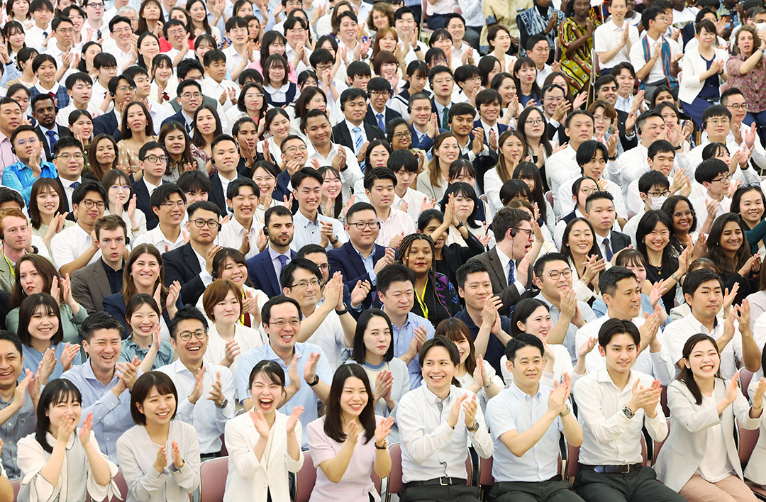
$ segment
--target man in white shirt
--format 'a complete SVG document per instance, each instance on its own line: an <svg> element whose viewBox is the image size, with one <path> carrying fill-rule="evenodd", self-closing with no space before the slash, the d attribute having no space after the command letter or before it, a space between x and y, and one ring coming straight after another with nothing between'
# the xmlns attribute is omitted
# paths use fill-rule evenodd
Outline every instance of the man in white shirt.
<svg viewBox="0 0 766 502"><path fill-rule="evenodd" d="M401 499L412 500L469 501L478 499L478 489L466 485L467 472L465 466L469 444L473 446L482 458L491 458L493 447L476 394L451 384L461 358L456 345L448 338L439 336L424 342L421 347L419 360L422 370L424 384L406 394L399 400L397 418L401 439L403 481L406 487Z"/></svg>
<svg viewBox="0 0 766 502"><path fill-rule="evenodd" d="M640 316L641 300L640 286L634 273L623 267L612 267L600 274L599 285L603 299L607 306L607 314L587 324L578 330L575 339L575 348L578 354L580 349L591 338L598 338L600 328L610 319L619 319L623 321L631 321L634 325L639 326L640 340L637 350L636 368L647 374L652 375L664 385L668 385L675 376L675 373L669 352L660 341L661 333L659 329L659 314L653 314L645 319ZM603 354L595 348L586 355L586 367L590 375L605 365Z"/></svg>
<svg viewBox="0 0 766 502"><path fill-rule="evenodd" d="M724 161L716 158L712 158L704 161L698 166L695 175L696 183L702 186L703 193L695 198L693 190L691 202L699 222L704 222L709 213L708 208L709 204L716 203L717 209L712 219L729 212L731 204L731 199L729 196L730 182L731 178L729 168Z"/></svg>
<svg viewBox="0 0 766 502"><path fill-rule="evenodd" d="M255 218L256 210L260 193L258 187L252 179L239 177L229 183L227 190L227 206L233 208L233 218L223 225L219 238L219 245L237 249L248 259L264 250L268 240L263 233L263 224Z"/></svg>
<svg viewBox="0 0 766 502"><path fill-rule="evenodd" d="M401 7L395 10L394 17L394 27L397 32L399 40L404 41L412 41L414 37L414 44L407 44L410 49L405 56L404 62L407 64L417 59L423 60L428 47L424 43L419 41L417 37L416 22L413 11L408 7Z"/></svg>
<svg viewBox="0 0 766 502"><path fill-rule="evenodd" d="M397 179L395 174L387 168L375 168L368 172L364 179L365 193L375 210L381 226L376 243L382 246L397 249L403 237L417 230L412 219L408 214L393 208Z"/></svg>
<svg viewBox="0 0 766 502"><path fill-rule="evenodd" d="M688 177L682 168L676 169L676 177L669 176L673 170L676 152L671 143L665 140L657 140L649 146L647 160L650 170L646 173L642 174L640 178L631 182L628 187L626 203L628 211L631 215L637 215L643 211L646 198L642 195L647 193L641 191L639 186L641 178L650 172L658 172L664 176L669 184L666 188L671 191L669 195L674 195L678 192L683 195L688 197L691 192L691 186L688 182ZM663 200L655 203L653 209L659 209L667 196Z"/></svg>
<svg viewBox="0 0 766 502"><path fill-rule="evenodd" d="M643 174L636 183L639 200L641 201L640 209L636 211L634 215L623 228L621 231L630 237L633 247L637 248L636 231L641 219L648 211L653 210L660 211L664 203L671 194L670 188L670 184L667 178L662 172L653 170Z"/></svg>
<svg viewBox="0 0 766 502"><path fill-rule="evenodd" d="M593 138L594 132L594 121L591 113L584 110L575 110L567 115L565 132L570 139L568 146L564 149L550 156L546 163L546 172L554 199L554 209L561 204L557 202L560 187L569 179L577 178L581 171L576 159L576 153L581 144ZM561 209L555 213L561 215Z"/></svg>
<svg viewBox="0 0 766 502"><path fill-rule="evenodd" d="M103 215L105 204L107 197L105 189L100 184L93 181L86 181L75 188L72 200L74 213L76 217L76 224L63 230L53 237L51 244L51 248L54 264L62 276L69 274L101 258L101 252L97 241L93 237L94 226L97 219ZM63 150L70 155L75 155L79 152L68 152L72 147L63 147L59 152ZM58 152L56 160L63 162Z"/></svg>
<svg viewBox="0 0 766 502"><path fill-rule="evenodd" d="M459 62L458 66L462 65L463 55L468 54L466 65L472 59L478 62L478 52L475 57L473 47L478 49L481 28L483 24L483 19L480 12L478 12L478 17L481 21L478 22L478 31L468 26L464 16L468 16L476 18L476 13L481 9L471 2L465 2L468 9L463 8L462 15L455 12L445 15L445 27L452 37L452 60Z"/></svg>
<svg viewBox="0 0 766 502"><path fill-rule="evenodd" d="M55 38L49 42L47 48L46 53L54 57L59 68L66 65L63 58L66 53L70 59L68 69L75 65L75 61L72 44L73 44L74 29L72 21L64 17L56 17L51 22L51 28Z"/></svg>
<svg viewBox="0 0 766 502"><path fill-rule="evenodd" d="M91 102L93 81L88 74L81 72L77 72L68 76L65 83L70 99L69 105L59 110L56 117L56 122L59 126L68 127L69 123L68 120L71 113L77 109L86 110L90 113L92 118L100 114L100 110Z"/></svg>
<svg viewBox="0 0 766 502"><path fill-rule="evenodd" d="M175 362L157 369L172 378L178 392L177 419L193 425L196 430L200 445L200 455L202 459L218 457L222 446L221 438L227 422L235 416L235 388L234 377L228 367L203 362L208 343L208 324L203 314L197 309L188 305L178 310L170 327L172 345L177 358Z"/></svg>
<svg viewBox="0 0 766 502"><path fill-rule="evenodd" d="M296 258L286 265L280 273L280 282L283 294L299 302L302 318L301 327L296 341L303 343L310 343L321 347L333 372L348 359L353 346L356 323L343 304L343 285L342 278L338 273L322 288L322 273L316 264L305 258Z"/></svg>
<svg viewBox="0 0 766 502"><path fill-rule="evenodd" d="M739 89L731 87L721 94L721 104L727 108L731 114L731 128L726 138L726 143L732 156L735 151L739 151L743 146L749 149L753 149L750 157L757 166L762 169L766 168L766 154L759 134L757 125L753 122L749 126L744 123L744 119L746 118L748 105L742 92ZM747 180L748 184L760 183L760 178L757 179Z"/></svg>
<svg viewBox="0 0 766 502"><path fill-rule="evenodd" d="M633 93L636 79L635 72L630 62L624 62L616 65L611 69L611 74L617 80L618 88L617 92L618 96L615 105L615 109L630 113L632 109L633 101L634 97Z"/></svg>
<svg viewBox="0 0 766 502"><path fill-rule="evenodd" d="M27 47L31 47L37 49L41 54L45 53L49 39L52 34L50 24L54 14L53 6L49 0L32 1L29 6L29 14L33 20L33 25L27 29L25 27L25 42Z"/></svg>
<svg viewBox="0 0 766 502"><path fill-rule="evenodd" d="M651 99L657 86L665 84L669 84L674 93L678 91L678 85L676 77L680 71L679 61L683 55L676 41L663 36L670 22L663 10L659 8L647 9L642 13L642 24L646 30L637 43L633 44L630 51L630 61L636 71L636 75L640 82L640 88L646 92L647 99Z"/></svg>
<svg viewBox="0 0 766 502"><path fill-rule="evenodd" d="M105 6L102 0L83 0L82 6L87 15L87 18L83 28L83 37L87 39L87 30L93 30L95 36L94 40L104 39L108 39L107 25L103 18L104 18Z"/></svg>
<svg viewBox="0 0 766 502"><path fill-rule="evenodd" d="M226 34L232 41L232 45L223 50L226 57L226 66L229 77L232 81L236 81L241 73L247 66L250 63L255 61L255 53L252 47L248 43L248 23L245 19L238 17L230 17L226 24ZM250 49L250 54L247 53Z"/></svg>
<svg viewBox="0 0 766 502"><path fill-rule="evenodd" d="M306 127L304 132L312 145L308 148L308 157L306 165L317 167L328 165L335 167L341 174L343 200L348 200L353 192L359 194L364 193L363 176L355 155L351 149L331 142L331 136L332 130L329 118L324 111L318 110L310 110L306 117Z"/></svg>
<svg viewBox="0 0 766 502"><path fill-rule="evenodd" d="M513 380L509 387L491 399L487 406L486 419L493 438L493 457L492 472L495 483L490 492L489 499L499 502L509 502L513 500L530 500L536 502L583 502L572 490L568 481L562 479L559 470L559 443L563 432L568 445L576 448L582 444L583 430L568 405L571 388L570 376L564 373L564 382L553 389L539 384L543 373L545 347L540 339L526 333L521 333L509 341L505 350L507 368L513 373Z"/></svg>
<svg viewBox="0 0 766 502"><path fill-rule="evenodd" d="M297 252L304 246L310 244L318 244L327 250L341 247L349 238L339 220L318 213L322 197L321 192L323 180L318 171L311 167L304 167L291 176L291 185L293 189L293 195L298 204L298 211L294 216L294 226L295 230L291 248Z"/></svg>
<svg viewBox="0 0 766 502"><path fill-rule="evenodd" d="M135 247L141 244L152 244L163 254L183 246L188 238L188 233L180 229L187 205L187 200L183 191L175 183L164 183L155 189L150 197L151 210L157 216L159 223L155 228L144 233L132 240L131 245Z"/></svg>
<svg viewBox="0 0 766 502"><path fill-rule="evenodd" d="M105 43L105 50L113 54L117 61L118 68L124 70L136 61L137 57L133 52L133 43L134 43L132 26L129 18L119 15L109 20L109 29L112 37Z"/></svg>
<svg viewBox="0 0 766 502"><path fill-rule="evenodd" d="M716 273L708 269L697 269L687 274L683 284L684 298L690 307L691 314L668 325L663 334L663 340L668 349L672 362L678 366L677 371L681 369L683 347L690 336L696 333L708 334L716 340L720 353L720 368L721 376L726 379L732 379L741 366L751 371L759 369L761 349L754 339L750 326L749 301L744 299L741 306L731 306L729 298L724 298L722 281ZM726 314L723 309L725 305L731 311Z"/></svg>
<svg viewBox="0 0 766 502"><path fill-rule="evenodd" d="M632 26L624 19L627 11L627 0L617 0L617 2L612 1L609 8L611 15L611 20L603 24L596 29L594 35L594 47L599 59L601 71L606 72L621 62L629 62L631 47L639 41L639 33L636 27Z"/></svg>
<svg viewBox="0 0 766 502"><path fill-rule="evenodd" d="M305 46L307 37L308 27L307 21L300 17L288 17L284 24L284 31L287 42L284 55L288 62L292 63L295 73L299 74L304 71L311 68L309 58L312 52L309 48Z"/></svg>
<svg viewBox="0 0 766 502"><path fill-rule="evenodd" d="M537 71L536 82L540 88L544 87L546 78L553 70L551 66L547 64L550 55L551 47L548 39L542 32L529 37L526 43L526 55L534 61Z"/></svg>
<svg viewBox="0 0 766 502"><path fill-rule="evenodd" d="M608 319L598 331L599 352L605 360L605 366L579 379L575 384L574 394L584 435L579 454L580 469L575 479L574 490L587 502L621 502L629 500L650 500L654 502L684 502L685 498L658 482L652 468L641 465L645 460L642 455L642 430L645 426L654 441L663 441L668 435L668 425L660 407L661 383L649 375L632 369L636 361L641 343L639 331L632 322L619 319Z"/></svg>

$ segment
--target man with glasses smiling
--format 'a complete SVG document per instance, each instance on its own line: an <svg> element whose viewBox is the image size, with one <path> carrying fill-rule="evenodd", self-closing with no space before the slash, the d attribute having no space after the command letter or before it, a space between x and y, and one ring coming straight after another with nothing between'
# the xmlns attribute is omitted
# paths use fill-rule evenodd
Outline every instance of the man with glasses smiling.
<svg viewBox="0 0 766 502"><path fill-rule="evenodd" d="M54 264L62 276L69 274L99 259L101 254L94 231L95 221L103 215L107 198L105 188L95 181L86 181L75 188L72 199L73 211L76 217L76 224L57 233L51 241L51 248ZM64 162L73 159L82 164L84 159L82 151L71 145L56 149L56 161ZM79 141L71 139L79 145Z"/></svg>
<svg viewBox="0 0 766 502"><path fill-rule="evenodd" d="M327 358L319 346L309 343L297 343L297 336L301 327L301 309L299 303L294 299L279 295L270 299L262 308L262 322L269 339L268 343L252 349L241 355L236 375L238 399L243 402L245 410L253 407L248 384L250 373L257 363L263 360L275 361L282 367L287 377L286 398L280 412L290 414L295 407L302 406L304 410L300 417L301 425L305 428L318 417L318 402L326 403L329 396L333 372ZM302 449L308 449L307 435L303 435ZM296 391L295 386L299 378L304 380L300 382L300 388Z"/></svg>
<svg viewBox="0 0 766 502"><path fill-rule="evenodd" d="M51 163L42 160L42 154L43 146L34 127L27 125L22 125L15 130L11 136L12 151L18 157L19 161L7 167L2 174L2 185L16 190L22 194L25 204L29 207L32 185L37 179L46 178L57 178L56 167Z"/></svg>
<svg viewBox="0 0 766 502"><path fill-rule="evenodd" d="M731 128L726 138L726 143L731 153L743 147L752 148L751 158L760 169L766 169L766 152L764 149L757 125L753 121L749 126L745 122L748 112L748 104L741 90L734 88L730 88L721 94L721 104L727 108L731 114Z"/></svg>
<svg viewBox="0 0 766 502"><path fill-rule="evenodd" d="M188 220L186 224L186 229L189 235L189 242L179 248L163 254L163 261L165 272L165 284L169 287L175 280L181 284L181 292L180 297L183 303L195 305L207 286L213 282L213 259L220 247L215 244L220 228L219 218L220 214L217 206L211 202L202 201L189 205L188 210Z"/></svg>
<svg viewBox="0 0 766 502"><path fill-rule="evenodd" d="M139 167L142 173L142 177L132 185L134 195L136 196L136 208L141 210L144 214L146 218L146 226L147 230L153 230L159 223L158 216L152 211L151 196L156 189L165 182L162 178L167 167L168 157L165 149L160 143L152 141L142 146L139 152ZM132 229L133 233L137 230Z"/></svg>
<svg viewBox="0 0 766 502"><path fill-rule="evenodd" d="M176 99L181 108L173 115L163 120L162 125L174 121L179 123L184 126L188 135L191 136L192 132L193 117L196 111L203 104L202 85L197 81L190 78L179 83L176 89L177 95Z"/></svg>
<svg viewBox="0 0 766 502"><path fill-rule="evenodd" d="M154 229L142 234L131 241L132 248L141 244L152 244L161 252L167 253L184 245L188 232L181 230L181 225L185 212L187 199L183 190L173 183L164 183L151 193L150 200L152 213L158 218L158 224Z"/></svg>
<svg viewBox="0 0 766 502"><path fill-rule="evenodd" d="M367 83L367 90L369 97L369 106L365 117L364 122L368 124L378 126L381 130L385 130L385 125L394 118L401 118L401 115L386 105L392 96L392 88L390 83L382 77L374 77Z"/></svg>

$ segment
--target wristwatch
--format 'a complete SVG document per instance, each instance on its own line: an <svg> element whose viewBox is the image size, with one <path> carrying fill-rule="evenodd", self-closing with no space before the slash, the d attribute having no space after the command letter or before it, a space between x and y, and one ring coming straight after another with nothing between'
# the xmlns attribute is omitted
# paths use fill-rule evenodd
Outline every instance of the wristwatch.
<svg viewBox="0 0 766 502"><path fill-rule="evenodd" d="M622 411L625 416L629 419L632 419L634 416L634 414L629 407L625 405L625 406L622 407Z"/></svg>
<svg viewBox="0 0 766 502"><path fill-rule="evenodd" d="M313 381L311 382L307 382L307 383L311 388L319 383L319 379L318 375L315 375L315 377Z"/></svg>
<svg viewBox="0 0 766 502"><path fill-rule="evenodd" d="M458 230L464 226L464 223L462 221L458 221L460 222L455 226L455 230L456 229Z"/></svg>
<svg viewBox="0 0 766 502"><path fill-rule="evenodd" d="M220 405L216 404L215 405L218 409L222 409L226 407L228 403L227 397L226 399L225 397L223 401Z"/></svg>
<svg viewBox="0 0 766 502"><path fill-rule="evenodd" d="M474 421L474 425L471 427L467 427L467 430L472 433L474 433L478 431L479 427L479 423L478 421Z"/></svg>

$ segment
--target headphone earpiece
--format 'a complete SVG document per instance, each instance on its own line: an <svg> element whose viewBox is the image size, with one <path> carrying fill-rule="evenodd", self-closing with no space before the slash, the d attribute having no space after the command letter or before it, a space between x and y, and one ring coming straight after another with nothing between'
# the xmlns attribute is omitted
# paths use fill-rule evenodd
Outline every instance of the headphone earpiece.
<svg viewBox="0 0 766 502"><path fill-rule="evenodd" d="M264 226L263 229L263 233L266 237L267 236L269 235L268 228Z"/></svg>
<svg viewBox="0 0 766 502"><path fill-rule="evenodd" d="M510 235L511 237L515 237L516 235L516 231L515 229L511 229L510 231Z"/></svg>

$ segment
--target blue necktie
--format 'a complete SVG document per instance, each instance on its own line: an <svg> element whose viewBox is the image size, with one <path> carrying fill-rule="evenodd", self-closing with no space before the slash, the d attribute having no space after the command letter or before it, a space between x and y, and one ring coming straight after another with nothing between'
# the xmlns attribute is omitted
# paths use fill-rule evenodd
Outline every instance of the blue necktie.
<svg viewBox="0 0 766 502"><path fill-rule="evenodd" d="M378 113L377 116L378 120L378 124L380 128L384 131L385 131L385 126L384 122L383 115L382 113Z"/></svg>
<svg viewBox="0 0 766 502"><path fill-rule="evenodd" d="M509 265L508 282L508 286L512 286L515 282L515 278L514 271L515 265L513 260L510 260Z"/></svg>
<svg viewBox="0 0 766 502"><path fill-rule="evenodd" d="M278 255L278 258L280 262L280 273L285 266L287 262L287 256L283 255Z"/></svg>
<svg viewBox="0 0 766 502"><path fill-rule="evenodd" d="M46 130L46 134L49 138L49 142L51 155L53 155L53 153L54 147L57 141L55 137L55 131L51 130L47 131Z"/></svg>
<svg viewBox="0 0 766 502"><path fill-rule="evenodd" d="M43 31L43 35L45 39L46 38L48 37L48 33L47 31Z"/></svg>
<svg viewBox="0 0 766 502"><path fill-rule="evenodd" d="M70 188L75 189L79 186L80 186L81 182L73 182L72 184L71 182Z"/></svg>
<svg viewBox="0 0 766 502"><path fill-rule="evenodd" d="M354 150L356 154L359 154L361 148L363 144L363 138L361 132L361 127L354 127L352 130L355 136L354 143ZM360 169L364 172L365 167L365 163L363 160L360 164Z"/></svg>
<svg viewBox="0 0 766 502"><path fill-rule="evenodd" d="M606 260L610 262L613 256L613 253L610 247L609 240L608 238L605 238L603 242L605 251L605 256Z"/></svg>

